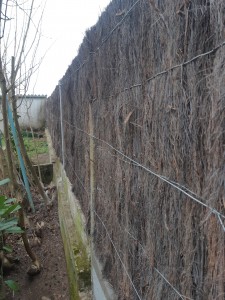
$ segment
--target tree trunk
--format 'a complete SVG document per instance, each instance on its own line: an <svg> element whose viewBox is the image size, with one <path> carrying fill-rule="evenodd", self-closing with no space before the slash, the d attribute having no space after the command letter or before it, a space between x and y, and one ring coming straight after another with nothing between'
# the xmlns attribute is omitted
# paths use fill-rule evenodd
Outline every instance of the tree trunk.
<svg viewBox="0 0 225 300"><path fill-rule="evenodd" d="M21 196L21 192L19 191L18 191L16 196L17 200L20 204L21 205L21 209L19 211L19 225L24 232L21 235L24 245L25 249L27 253L31 259L33 263L33 264L36 268L36 273L39 273L40 269L40 264L38 260L36 255L35 254L32 250L29 243L26 232L25 223L24 213L23 204L23 200Z"/></svg>
<svg viewBox="0 0 225 300"><path fill-rule="evenodd" d="M51 201L50 200L45 193L40 181L39 180L37 175L28 156L24 143L23 139L18 120L16 102L15 91L13 87L12 89L12 104L13 114L15 125L17 131L20 147L21 152L27 168L28 169L30 170L32 176L35 183L38 188L39 192L43 199L46 205L49 204L50 204ZM12 84L11 82L12 88L13 86L14 76L13 77L14 71L14 62L15 58L13 56L12 59L12 80L11 78Z"/></svg>
<svg viewBox="0 0 225 300"><path fill-rule="evenodd" d="M10 140L9 127L8 123L7 106L7 92L5 76L4 76L1 63L1 59L0 62L0 84L2 95L2 113L3 117L4 133L6 148L6 155L7 159L8 173L11 180L12 186L16 186L16 180L15 175L13 171L13 162L11 153L12 153L11 145Z"/></svg>

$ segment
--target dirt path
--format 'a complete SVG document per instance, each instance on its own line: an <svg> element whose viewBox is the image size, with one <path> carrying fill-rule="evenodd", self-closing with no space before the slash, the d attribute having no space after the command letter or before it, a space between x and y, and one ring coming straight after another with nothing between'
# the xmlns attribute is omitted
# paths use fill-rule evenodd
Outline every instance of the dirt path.
<svg viewBox="0 0 225 300"><path fill-rule="evenodd" d="M17 237L9 238L8 242L12 244L14 251L13 255L19 259L19 263L14 268L7 277L16 281L20 287L20 292L13 295L12 293L8 293L6 297L7 300L58 300L60 299L69 300L69 294L68 281L66 273L66 266L59 224L57 208L57 198L53 202L53 206L49 212L47 211L40 198L34 191L33 193L35 202L36 214L28 213L27 218L29 223L28 236L33 249L38 256L42 266L42 270L41 273L33 277L29 277L26 272L30 266L30 260L24 249L21 238ZM35 230L37 223L43 225L43 229L37 234Z"/></svg>

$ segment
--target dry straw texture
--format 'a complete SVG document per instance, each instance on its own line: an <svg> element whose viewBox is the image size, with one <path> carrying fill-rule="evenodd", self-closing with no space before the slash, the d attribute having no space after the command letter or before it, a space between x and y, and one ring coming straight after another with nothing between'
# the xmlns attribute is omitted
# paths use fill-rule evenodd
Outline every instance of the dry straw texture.
<svg viewBox="0 0 225 300"><path fill-rule="evenodd" d="M87 32L78 54L62 79L63 120L65 137L65 169L74 187L74 191L88 220L90 215L89 198L90 175L89 170L89 115L89 104L92 108L94 123L95 151L94 165L95 173L95 227L94 236L96 250L103 264L105 276L109 279L116 291L119 299L219 299L225 299L225 289L224 230L217 214L194 200L193 197L225 215L225 48L225 0L175 0L171 1L161 0L114 0L101 16L97 24ZM48 101L48 125L57 154L61 157L60 113L59 106L59 90L57 86ZM194 192L192 199L163 180L165 176ZM134 161L164 177L160 178L138 165ZM117 255L119 254L130 277L128 277ZM132 286L130 278L137 291ZM128 157L121 155L118 150Z"/></svg>

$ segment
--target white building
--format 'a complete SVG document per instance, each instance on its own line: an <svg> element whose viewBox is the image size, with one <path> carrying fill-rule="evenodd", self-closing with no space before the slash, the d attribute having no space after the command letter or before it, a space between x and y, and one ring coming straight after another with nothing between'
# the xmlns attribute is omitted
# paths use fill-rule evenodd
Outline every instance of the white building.
<svg viewBox="0 0 225 300"><path fill-rule="evenodd" d="M18 98L17 103L19 119L19 123L22 129L23 128L24 129L32 127L34 129L39 129L44 127L45 123L45 108L47 96L43 95L25 95L27 96L22 96ZM4 131L3 130L3 127L2 114L0 110L0 130Z"/></svg>

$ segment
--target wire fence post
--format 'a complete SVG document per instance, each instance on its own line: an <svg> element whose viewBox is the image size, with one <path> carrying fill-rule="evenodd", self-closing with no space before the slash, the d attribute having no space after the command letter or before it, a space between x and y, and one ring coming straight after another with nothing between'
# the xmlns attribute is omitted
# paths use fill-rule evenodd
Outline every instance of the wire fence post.
<svg viewBox="0 0 225 300"><path fill-rule="evenodd" d="M95 210L94 203L94 183L95 185L94 175L94 130L92 114L92 108L90 102L89 105L89 134L90 138L89 143L89 149L90 155L89 153L90 167L90 235L91 237L90 242L91 262L91 269L92 270L93 265L94 253L94 240L93 242L94 234L94 208ZM91 277L92 284L93 290L94 292L94 283L93 272L91 270Z"/></svg>
<svg viewBox="0 0 225 300"><path fill-rule="evenodd" d="M60 106L60 114L61 130L61 142L62 156L63 168L65 167L65 163L64 148L64 137L63 122L63 117L62 102L62 98L61 85L61 81L59 81L59 90Z"/></svg>
<svg viewBox="0 0 225 300"><path fill-rule="evenodd" d="M93 124L92 111L91 104L89 104L89 125L90 143L90 158L89 156L90 162L90 213L91 227L90 231L91 235L91 241L93 242L94 224L94 186L95 182L94 175L94 137L93 139L94 133L94 128Z"/></svg>

